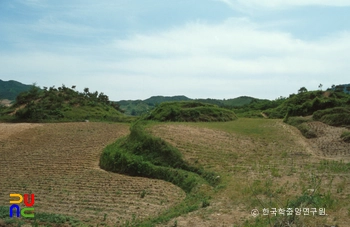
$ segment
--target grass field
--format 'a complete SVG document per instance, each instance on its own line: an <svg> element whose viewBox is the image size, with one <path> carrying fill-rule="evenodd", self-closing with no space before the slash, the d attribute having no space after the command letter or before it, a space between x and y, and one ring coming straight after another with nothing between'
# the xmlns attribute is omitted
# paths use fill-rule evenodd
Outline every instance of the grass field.
<svg viewBox="0 0 350 227"><path fill-rule="evenodd" d="M12 223L6 216L10 193L36 193L35 212L37 216L49 214L47 219L37 221L38 225L46 223L45 220L50 220L52 226L132 226L149 218L157 218L164 221L156 226L281 226L292 221L298 226L312 226L316 227L330 225L347 226L350 221L350 155L349 143L344 142L339 136L349 129L330 127L318 122L312 126L319 137L312 139L307 139L302 136L299 130L278 120L264 119L239 119L231 122L191 123L150 123L147 127L148 132L163 139L180 150L185 160L193 166L202 166L205 170L218 173L222 182L215 186L205 186L208 200L192 212L187 211L169 221L164 216L167 210L180 206L186 195L183 190L165 181L136 177L131 177L101 170L98 165L99 157L104 147L129 133L129 124L86 123L36 124L0 124L0 226ZM263 208L290 208L325 208L327 216L313 215L288 216L276 215L263 215ZM61 215L56 220L65 219L64 224L52 223L53 214ZM255 208L261 213L258 217L253 217L251 212Z"/></svg>

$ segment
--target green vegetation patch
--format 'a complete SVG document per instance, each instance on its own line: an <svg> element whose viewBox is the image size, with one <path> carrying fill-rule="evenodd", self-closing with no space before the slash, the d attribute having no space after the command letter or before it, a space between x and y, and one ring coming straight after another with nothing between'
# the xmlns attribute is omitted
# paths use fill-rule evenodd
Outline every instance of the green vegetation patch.
<svg viewBox="0 0 350 227"><path fill-rule="evenodd" d="M346 100L347 94L339 94L331 93L327 98L322 91L305 91L307 92L302 92L298 94L293 94L276 108L269 109L263 112L271 118L283 118L287 113L291 116L303 116L312 115L315 111L323 109L332 108L332 107L341 106ZM344 99L339 99L338 96L344 97Z"/></svg>
<svg viewBox="0 0 350 227"><path fill-rule="evenodd" d="M225 121L229 121L237 119L236 115L233 111L216 106L216 105L198 102L192 101L184 101L180 102L166 102L161 104L151 112L148 116L143 118L147 120L164 121L187 122L206 122Z"/></svg>
<svg viewBox="0 0 350 227"><path fill-rule="evenodd" d="M342 161L333 161L335 160L330 161L326 160L322 160L319 165L318 168L318 170L323 171L328 171L334 173L345 173L350 172L350 163L345 163Z"/></svg>
<svg viewBox="0 0 350 227"><path fill-rule="evenodd" d="M19 218L10 218L9 215L9 206L0 206L0 220L4 220L2 221L8 226L20 226L28 222L29 222L34 226L43 226L41 225L48 226L54 225L57 226L65 225L76 226L80 226L82 223L78 220L70 216L66 216L64 215L47 213L39 212L35 212L35 214L34 218L27 219Z"/></svg>

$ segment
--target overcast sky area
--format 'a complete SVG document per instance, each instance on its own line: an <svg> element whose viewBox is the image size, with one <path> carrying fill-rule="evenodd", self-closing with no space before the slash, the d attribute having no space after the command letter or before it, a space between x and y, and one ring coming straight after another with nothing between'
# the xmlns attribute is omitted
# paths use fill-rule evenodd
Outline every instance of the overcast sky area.
<svg viewBox="0 0 350 227"><path fill-rule="evenodd" d="M226 99L240 96L273 99L295 93L302 87L312 90L318 89L318 84L323 84L323 89L339 84L350 83L350 0L170 0L164 1L150 0L0 0L0 80L15 80L27 84L35 83L39 86L77 86L77 90L81 91L86 87L93 91L103 92L109 96L110 100L143 99L156 95L185 95L191 98L211 98Z"/></svg>

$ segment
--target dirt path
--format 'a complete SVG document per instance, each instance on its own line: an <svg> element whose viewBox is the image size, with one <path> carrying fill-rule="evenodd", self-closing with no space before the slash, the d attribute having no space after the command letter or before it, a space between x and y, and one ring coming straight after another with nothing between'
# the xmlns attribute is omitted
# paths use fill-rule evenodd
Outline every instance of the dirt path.
<svg viewBox="0 0 350 227"><path fill-rule="evenodd" d="M268 117L265 113L261 112L261 114L266 120Z"/></svg>
<svg viewBox="0 0 350 227"><path fill-rule="evenodd" d="M105 223L110 226L119 225L134 218L139 219L154 216L183 199L184 193L181 189L169 183L163 181L143 178L131 177L104 171L98 168L99 157L104 147L129 132L129 126L125 124L91 123L34 124L0 124L0 205L5 206L9 205L9 193L16 193L22 194L29 193L35 193L35 212L46 212L72 216L94 226L98 224ZM145 190L146 194L143 199L139 195Z"/></svg>

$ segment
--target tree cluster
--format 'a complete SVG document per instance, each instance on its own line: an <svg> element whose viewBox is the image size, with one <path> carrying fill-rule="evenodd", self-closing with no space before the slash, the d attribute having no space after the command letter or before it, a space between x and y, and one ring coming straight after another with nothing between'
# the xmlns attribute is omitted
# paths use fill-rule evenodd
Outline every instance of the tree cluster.
<svg viewBox="0 0 350 227"><path fill-rule="evenodd" d="M23 92L18 95L15 102L14 107L20 109L16 112L16 116L20 119L27 119L33 121L39 121L49 119L59 119L64 117L64 111L73 107L82 107L86 106L91 107L103 106L108 107L109 105L120 112L119 105L110 101L108 96L101 92L90 92L89 88L85 88L83 93L75 90L76 85L70 88L63 85L57 88L54 86L47 88L46 86L42 89L34 85L33 85L29 91Z"/></svg>

